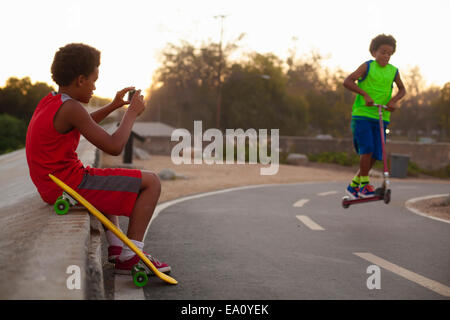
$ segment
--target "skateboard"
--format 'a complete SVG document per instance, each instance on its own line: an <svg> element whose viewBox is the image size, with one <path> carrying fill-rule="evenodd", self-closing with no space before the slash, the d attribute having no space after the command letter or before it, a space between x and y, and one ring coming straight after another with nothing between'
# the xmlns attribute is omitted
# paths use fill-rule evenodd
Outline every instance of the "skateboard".
<svg viewBox="0 0 450 320"><path fill-rule="evenodd" d="M390 184L389 177L389 173L387 163L385 144L384 133L384 128L382 114L382 109L387 109L387 106L383 105L376 104L373 106L378 107L379 120L380 134L381 143L382 147L383 165L383 182L382 187L376 189L374 196L363 198L352 199L348 196L344 196L342 199L342 204L343 208L347 209L350 205L355 204L374 201L383 200L387 204L391 201L391 191L389 188Z"/></svg>
<svg viewBox="0 0 450 320"><path fill-rule="evenodd" d="M59 179L49 173L49 177L64 191L62 196L58 198L54 205L54 209L57 214L64 214L68 212L69 208L79 203L81 204L93 215L107 228L111 231L134 252L141 258L138 264L134 265L131 271L134 284L139 287L142 287L146 285L148 281L148 277L152 274L154 274L162 280L170 284L178 284L177 280L159 271L142 251L137 248L131 240L97 209L74 190Z"/></svg>

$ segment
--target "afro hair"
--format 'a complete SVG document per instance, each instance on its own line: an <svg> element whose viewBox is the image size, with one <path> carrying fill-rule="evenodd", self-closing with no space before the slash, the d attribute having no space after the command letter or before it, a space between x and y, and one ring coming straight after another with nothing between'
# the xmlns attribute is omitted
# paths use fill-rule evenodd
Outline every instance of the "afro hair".
<svg viewBox="0 0 450 320"><path fill-rule="evenodd" d="M100 51L88 45L80 43L72 43L58 49L55 55L51 68L52 78L59 86L67 86L71 84L74 79L81 75L88 77L100 64Z"/></svg>
<svg viewBox="0 0 450 320"><path fill-rule="evenodd" d="M372 39L372 40L370 44L369 50L372 55L377 51L380 46L385 44L393 47L393 53L395 52L396 48L396 42L395 38L391 35L390 35L381 34Z"/></svg>

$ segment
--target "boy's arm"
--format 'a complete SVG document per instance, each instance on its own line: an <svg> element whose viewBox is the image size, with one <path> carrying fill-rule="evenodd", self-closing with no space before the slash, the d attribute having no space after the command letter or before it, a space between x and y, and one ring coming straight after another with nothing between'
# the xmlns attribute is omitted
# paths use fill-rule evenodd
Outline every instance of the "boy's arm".
<svg viewBox="0 0 450 320"><path fill-rule="evenodd" d="M67 124L71 127L77 128L84 137L98 148L112 155L119 155L123 149L129 137L135 120L138 115L140 115L145 108L143 98L140 94L140 91L137 91L133 98L129 107L122 120L120 125L115 132L111 135L105 131L102 127L97 124L82 105L78 101L72 100L66 101L60 108L57 115L55 115L55 120Z"/></svg>
<svg viewBox="0 0 450 320"><path fill-rule="evenodd" d="M405 96L406 92L405 86L404 85L402 81L399 73L398 72L394 80L398 88L398 90L397 94L393 97L391 99L387 104L388 110L392 112L396 110L395 104L402 98Z"/></svg>
<svg viewBox="0 0 450 320"><path fill-rule="evenodd" d="M129 101L125 101L123 100L125 95L128 91L136 89L133 87L127 87L117 92L115 97L113 101L109 104L95 111L90 114L92 118L96 123L100 123L103 119L107 117L110 113L126 104L127 104L131 103Z"/></svg>
<svg viewBox="0 0 450 320"><path fill-rule="evenodd" d="M357 70L352 73L345 79L343 84L345 88L349 89L350 91L354 92L363 96L365 100L367 106L372 106L374 102L370 96L363 90L357 86L356 81L361 78L365 75L367 71L367 67L366 63L363 63Z"/></svg>

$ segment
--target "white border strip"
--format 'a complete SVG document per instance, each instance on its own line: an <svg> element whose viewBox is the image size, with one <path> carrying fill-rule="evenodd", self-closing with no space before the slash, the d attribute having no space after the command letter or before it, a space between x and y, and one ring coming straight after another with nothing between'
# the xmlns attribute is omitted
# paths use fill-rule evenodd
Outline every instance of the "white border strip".
<svg viewBox="0 0 450 320"><path fill-rule="evenodd" d="M370 253L362 252L354 252L355 255L372 263L398 275L408 280L420 285L441 295L446 297L450 297L450 287L449 287L434 280L429 279L390 262L374 255Z"/></svg>
<svg viewBox="0 0 450 320"><path fill-rule="evenodd" d="M412 212L418 215L426 217L431 219L436 220L441 222L450 223L450 221L432 216L425 213L413 207L413 203L423 200L425 200L440 197L445 197L450 195L448 194L439 194L437 195L432 195L410 199L405 202L405 207Z"/></svg>

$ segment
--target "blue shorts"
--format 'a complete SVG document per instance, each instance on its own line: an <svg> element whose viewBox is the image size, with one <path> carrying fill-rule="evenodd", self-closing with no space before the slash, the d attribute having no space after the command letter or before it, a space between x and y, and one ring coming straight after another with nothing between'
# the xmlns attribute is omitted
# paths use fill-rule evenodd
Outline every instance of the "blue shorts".
<svg viewBox="0 0 450 320"><path fill-rule="evenodd" d="M379 160L383 159L382 149L380 133L379 120L373 120L369 119L367 120L359 118L353 118L351 124L353 135L353 141L356 152L360 155L365 154L372 154L372 158ZM386 142L386 129L389 123L384 120L384 138Z"/></svg>

